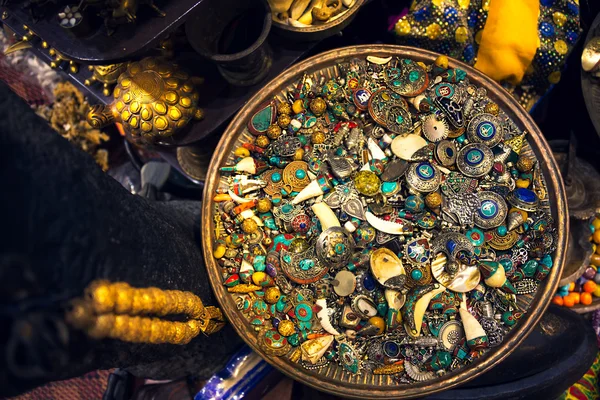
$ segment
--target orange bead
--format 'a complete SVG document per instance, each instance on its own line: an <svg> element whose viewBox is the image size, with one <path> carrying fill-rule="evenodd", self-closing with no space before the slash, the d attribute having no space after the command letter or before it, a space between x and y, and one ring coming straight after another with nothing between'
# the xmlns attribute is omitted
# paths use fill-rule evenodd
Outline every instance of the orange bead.
<svg viewBox="0 0 600 400"><path fill-rule="evenodd" d="M565 296L564 298L563 296L563 305L567 307L573 307L574 305L574 300L573 298L569 296Z"/></svg>
<svg viewBox="0 0 600 400"><path fill-rule="evenodd" d="M557 305L562 306L564 304L563 299L561 296L554 296L552 300L552 303Z"/></svg>
<svg viewBox="0 0 600 400"><path fill-rule="evenodd" d="M593 235L593 240L596 244L600 244L600 230L596 230Z"/></svg>
<svg viewBox="0 0 600 400"><path fill-rule="evenodd" d="M597 286L597 284L592 280L588 280L583 286L583 288L584 292L591 293L593 293L595 290Z"/></svg>
<svg viewBox="0 0 600 400"><path fill-rule="evenodd" d="M568 296L573 298L574 304L580 304L580 293L576 292L573 292L568 295Z"/></svg>
<svg viewBox="0 0 600 400"><path fill-rule="evenodd" d="M580 300L582 305L590 305L592 302L592 294L588 292L582 292L581 295Z"/></svg>
<svg viewBox="0 0 600 400"><path fill-rule="evenodd" d="M568 287L569 292L572 292L574 290L575 286L575 282L571 282L569 285L569 289Z"/></svg>

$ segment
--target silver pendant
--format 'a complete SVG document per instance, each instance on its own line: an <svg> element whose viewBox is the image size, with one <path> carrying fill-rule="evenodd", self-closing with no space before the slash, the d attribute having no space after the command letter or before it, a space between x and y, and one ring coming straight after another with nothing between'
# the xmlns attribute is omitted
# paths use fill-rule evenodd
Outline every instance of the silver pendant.
<svg viewBox="0 0 600 400"><path fill-rule="evenodd" d="M502 127L498 118L491 114L484 113L473 116L467 127L467 137L471 143L481 143L491 148L499 144L503 138L503 134Z"/></svg>
<svg viewBox="0 0 600 400"><path fill-rule="evenodd" d="M439 188L441 180L441 174L435 165L434 165L426 161L424 162L416 163L412 163L409 167L406 173L406 180L409 187L415 191L425 193L433 192Z"/></svg>
<svg viewBox="0 0 600 400"><path fill-rule="evenodd" d="M475 225L485 230L494 228L500 226L504 221L507 215L508 209L506 202L501 196L496 193L489 191L482 191L477 194L480 203L476 213L475 212L474 219Z"/></svg>
<svg viewBox="0 0 600 400"><path fill-rule="evenodd" d="M462 148L459 152L457 156L456 164L460 172L469 177L480 177L489 173L493 166L493 153L490 148L483 144L473 143Z"/></svg>

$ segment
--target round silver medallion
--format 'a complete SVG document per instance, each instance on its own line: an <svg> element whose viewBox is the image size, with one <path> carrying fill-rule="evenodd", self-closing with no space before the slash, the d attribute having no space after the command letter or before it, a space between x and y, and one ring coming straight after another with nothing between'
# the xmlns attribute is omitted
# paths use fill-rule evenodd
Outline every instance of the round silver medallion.
<svg viewBox="0 0 600 400"><path fill-rule="evenodd" d="M438 119L434 114L430 114L422 120L422 131L424 136L430 141L435 143L447 138L448 136L448 126L447 122L443 119Z"/></svg>
<svg viewBox="0 0 600 400"><path fill-rule="evenodd" d="M436 190L439 188L441 180L441 175L436 166L426 161L412 164L409 167L406 173L406 179L409 187L415 191L423 193L428 193Z"/></svg>
<svg viewBox="0 0 600 400"><path fill-rule="evenodd" d="M485 175L490 172L493 166L493 153L490 148L485 145L476 143L472 143L462 148L458 153L456 163L460 172L469 177L480 177Z"/></svg>
<svg viewBox="0 0 600 400"><path fill-rule="evenodd" d="M485 113L476 115L472 118L467 127L467 137L471 143L481 143L486 145L491 148L502 142L503 136L502 127L497 117L491 114Z"/></svg>
<svg viewBox="0 0 600 400"><path fill-rule="evenodd" d="M354 252L355 245L354 240L350 234L343 227L331 227L320 234L316 243L316 253L318 258L324 265L335 268L344 266L347 264Z"/></svg>
<svg viewBox="0 0 600 400"><path fill-rule="evenodd" d="M508 208L506 202L501 196L494 192L488 191L482 191L477 194L480 204L474 215L474 221L475 225L483 229L491 229L500 226L504 221L507 215Z"/></svg>

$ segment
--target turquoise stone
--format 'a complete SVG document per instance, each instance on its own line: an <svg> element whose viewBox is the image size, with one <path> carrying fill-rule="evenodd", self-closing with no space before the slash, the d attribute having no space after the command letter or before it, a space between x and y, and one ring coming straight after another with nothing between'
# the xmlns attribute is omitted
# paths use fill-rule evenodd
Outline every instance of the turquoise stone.
<svg viewBox="0 0 600 400"><path fill-rule="evenodd" d="M390 196L395 194L399 191L400 187L398 183L399 182L382 182L381 187L381 192L385 195L386 195Z"/></svg>
<svg viewBox="0 0 600 400"><path fill-rule="evenodd" d="M411 195L406 198L405 202L405 206L409 211L418 212L422 211L423 210L425 205L423 197L420 195Z"/></svg>
<svg viewBox="0 0 600 400"><path fill-rule="evenodd" d="M417 71L411 71L409 74L409 80L412 82L414 82L418 80L420 76L419 72Z"/></svg>
<svg viewBox="0 0 600 400"><path fill-rule="evenodd" d="M541 263L548 266L548 267L552 267L553 266L553 262L552 257L548 254L547 253L540 261Z"/></svg>
<svg viewBox="0 0 600 400"><path fill-rule="evenodd" d="M304 259L299 262L299 266L302 270L307 271L314 267L315 263L314 260L310 259Z"/></svg>
<svg viewBox="0 0 600 400"><path fill-rule="evenodd" d="M296 348L300 343L299 337L297 333L295 333L293 334L287 338L288 343Z"/></svg>
<svg viewBox="0 0 600 400"><path fill-rule="evenodd" d="M271 102L254 114L250 120L248 124L248 129L255 135L259 135L265 133L270 125L273 124L276 118L276 107L274 102Z"/></svg>
<svg viewBox="0 0 600 400"><path fill-rule="evenodd" d="M523 272L526 277L533 277L536 271L538 266L538 262L535 260L530 260L520 268L524 271Z"/></svg>
<svg viewBox="0 0 600 400"><path fill-rule="evenodd" d="M279 299L276 304L276 308L278 312L283 312L286 307L286 299L287 299L285 295L282 295Z"/></svg>
<svg viewBox="0 0 600 400"><path fill-rule="evenodd" d="M272 182L277 183L281 181L282 180L282 176L281 173L277 172L276 172L272 174L271 177Z"/></svg>
<svg viewBox="0 0 600 400"><path fill-rule="evenodd" d="M465 142L466 138L466 137L464 134L455 139L459 144L463 144Z"/></svg>
<svg viewBox="0 0 600 400"><path fill-rule="evenodd" d="M389 306L385 303L381 303L377 305L377 310L379 315L383 317L385 317L387 313L388 307Z"/></svg>
<svg viewBox="0 0 600 400"><path fill-rule="evenodd" d="M265 262L266 258L265 256L261 255L254 257L254 261L253 266L255 270L261 272L265 270L266 266Z"/></svg>
<svg viewBox="0 0 600 400"><path fill-rule="evenodd" d="M505 236L507 233L507 227L503 225L497 227L497 233L501 236Z"/></svg>
<svg viewBox="0 0 600 400"><path fill-rule="evenodd" d="M507 258L503 258L499 260L499 263L503 266L504 270L508 273L513 271L514 267L512 260Z"/></svg>
<svg viewBox="0 0 600 400"><path fill-rule="evenodd" d="M422 270L416 269L411 272L411 278L416 281L419 281L423 276Z"/></svg>
<svg viewBox="0 0 600 400"><path fill-rule="evenodd" d="M295 172L295 176L299 179L304 179L306 176L307 175L305 170L301 169L299 169Z"/></svg>

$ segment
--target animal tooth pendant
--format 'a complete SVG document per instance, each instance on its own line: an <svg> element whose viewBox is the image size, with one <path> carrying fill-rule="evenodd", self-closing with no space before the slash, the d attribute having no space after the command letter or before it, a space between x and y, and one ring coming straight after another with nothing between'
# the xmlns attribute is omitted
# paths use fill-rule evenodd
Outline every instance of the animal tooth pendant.
<svg viewBox="0 0 600 400"><path fill-rule="evenodd" d="M481 261L479 265L479 269L484 278L484 281L488 286L502 289L504 292L512 294L518 294L514 287L506 277L505 271L503 267L497 262L485 261Z"/></svg>
<svg viewBox="0 0 600 400"><path fill-rule="evenodd" d="M477 320L466 308L466 303L463 299L459 312L465 333L467 344L471 350L481 350L487 348L489 345L489 341L486 332Z"/></svg>
<svg viewBox="0 0 600 400"><path fill-rule="evenodd" d="M398 223L384 220L375 216L374 214L369 211L368 210L365 214L367 221L373 227L379 231L389 234L394 235L408 235L412 233L414 228L412 223L405 221L402 223Z"/></svg>
<svg viewBox="0 0 600 400"><path fill-rule="evenodd" d="M326 231L328 229L332 227L340 227L341 225L338 219L332 209L325 203L321 201L321 203L312 204L311 208L316 216L319 220L321 224L322 231Z"/></svg>
<svg viewBox="0 0 600 400"><path fill-rule="evenodd" d="M320 360L332 344L334 340L334 335L326 335L313 339L305 341L300 347L302 352L302 361L309 362L314 365Z"/></svg>
<svg viewBox="0 0 600 400"><path fill-rule="evenodd" d="M269 168L266 163L255 159L249 156L244 158L237 163L233 166L229 166L221 167L220 170L222 172L244 172L256 175L260 174Z"/></svg>
<svg viewBox="0 0 600 400"><path fill-rule="evenodd" d="M339 336L340 334L333 326L330 319L329 312L325 298L321 298L316 300L316 305L321 308L317 313L317 317L319 320L323 329L327 332L335 336Z"/></svg>
<svg viewBox="0 0 600 400"><path fill-rule="evenodd" d="M420 334L424 315L429 303L434 296L445 291L445 287L441 285L432 283L427 285L415 287L407 294L407 299L402 311L402 315L405 329L408 335L412 337L418 337Z"/></svg>
<svg viewBox="0 0 600 400"><path fill-rule="evenodd" d="M292 201L292 205L296 205L308 199L312 198L317 197L324 194L329 192L333 187L329 179L325 175L319 174L316 179L312 181L297 194Z"/></svg>
<svg viewBox="0 0 600 400"><path fill-rule="evenodd" d="M406 296L400 292L395 290L389 289L385 289L385 297L388 307L386 318L386 331L391 332L397 328L401 324L402 320L401 310L404 305L406 300Z"/></svg>

